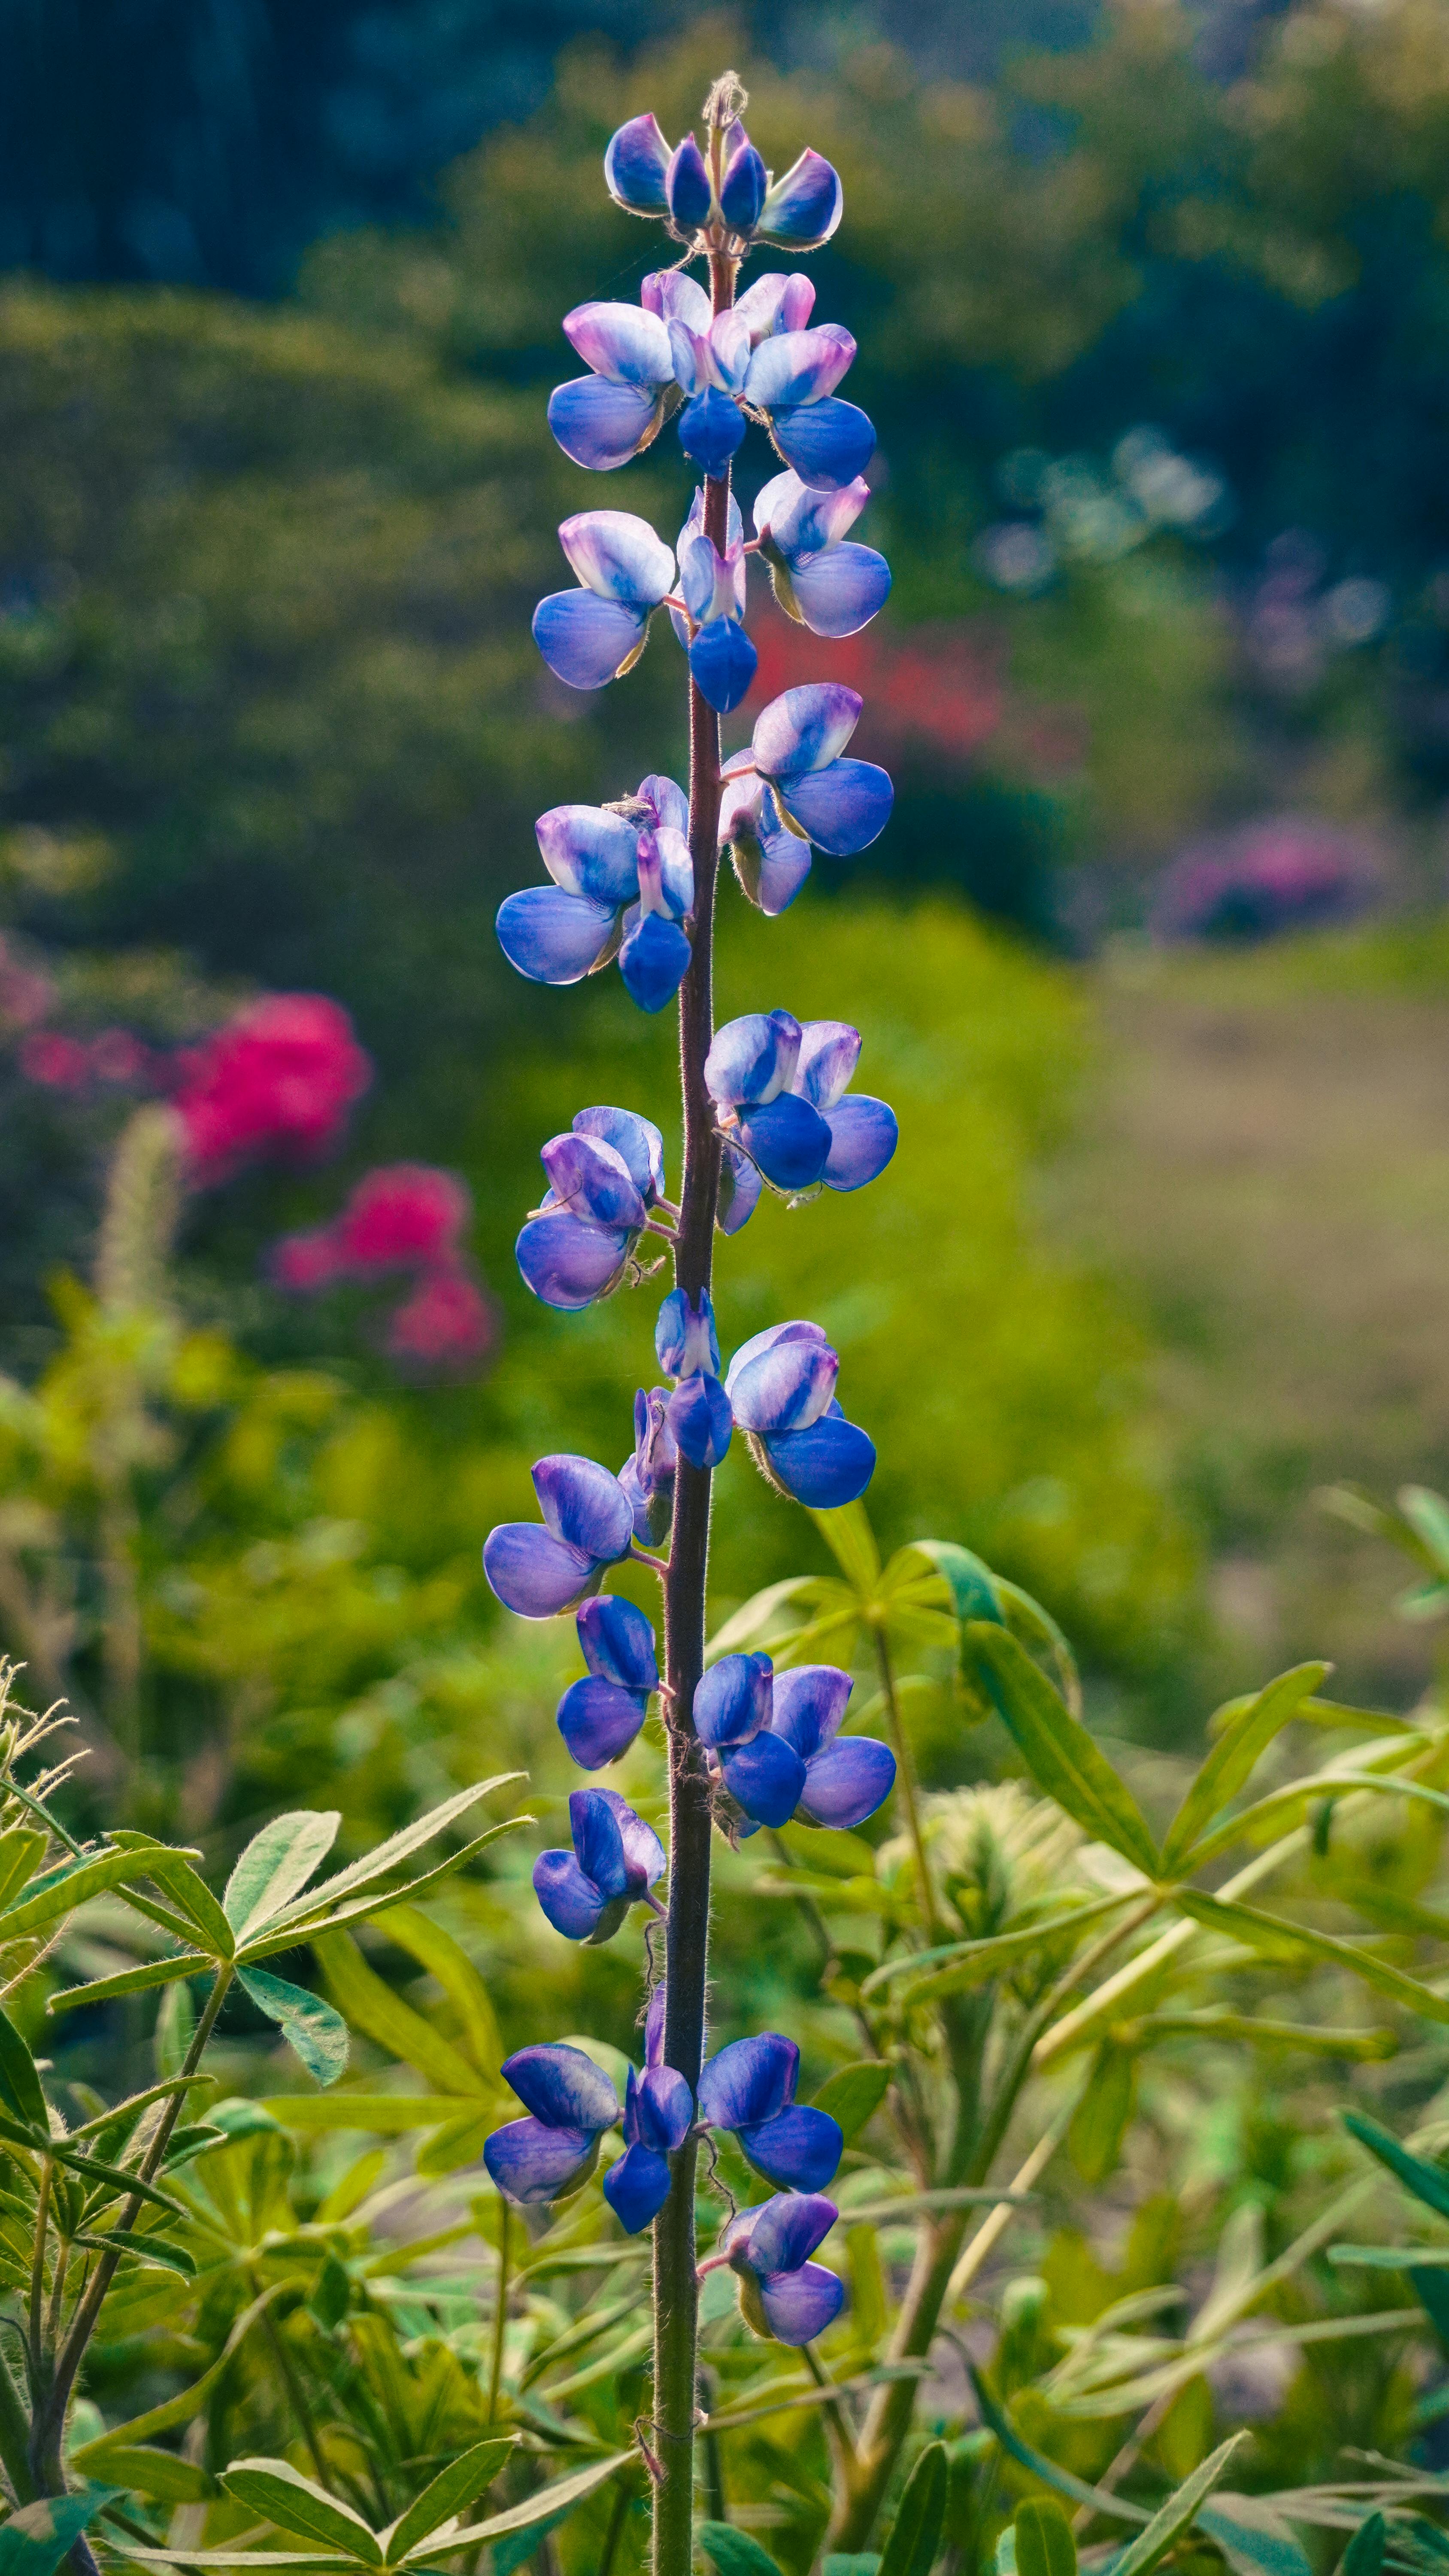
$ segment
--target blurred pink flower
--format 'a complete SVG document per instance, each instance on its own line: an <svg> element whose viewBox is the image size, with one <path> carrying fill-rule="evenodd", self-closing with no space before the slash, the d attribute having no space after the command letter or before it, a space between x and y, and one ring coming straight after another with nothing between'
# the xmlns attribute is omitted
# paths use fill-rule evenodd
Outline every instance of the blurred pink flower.
<svg viewBox="0 0 1449 2576"><path fill-rule="evenodd" d="M90 1044L91 1071L94 1078L113 1085L136 1085L151 1079L155 1069L155 1060L150 1050L127 1029L112 1027L101 1032Z"/></svg>
<svg viewBox="0 0 1449 2576"><path fill-rule="evenodd" d="M0 1020L15 1028L31 1028L46 1016L55 998L54 986L46 975L24 965L12 955L7 941L0 936Z"/></svg>
<svg viewBox="0 0 1449 2576"><path fill-rule="evenodd" d="M267 1264L274 1284L285 1292L298 1295L317 1294L343 1274L334 1229L325 1227L284 1237L273 1246Z"/></svg>
<svg viewBox="0 0 1449 2576"><path fill-rule="evenodd" d="M25 1038L19 1051L19 1067L28 1080L54 1090L77 1093L89 1087L92 1071L90 1047L84 1042L55 1031L36 1030Z"/></svg>
<svg viewBox="0 0 1449 2576"><path fill-rule="evenodd" d="M472 1209L465 1184L444 1170L415 1163L401 1163L375 1169L360 1180L330 1230L340 1262L356 1274L395 1268L423 1268L452 1260Z"/></svg>
<svg viewBox="0 0 1449 2576"><path fill-rule="evenodd" d="M251 1155L277 1153L310 1158L339 1142L347 1113L372 1078L370 1060L357 1043L348 1013L325 996L298 993L269 996L248 1007L205 1043L181 1056L173 1102L184 1128L195 1186L207 1186L224 1178Z"/></svg>
<svg viewBox="0 0 1449 2576"><path fill-rule="evenodd" d="M386 1335L386 1349L399 1363L428 1370L466 1370L482 1357L496 1337L492 1310L476 1281L461 1266L432 1268L421 1277L409 1297L392 1313Z"/></svg>
<svg viewBox="0 0 1449 2576"><path fill-rule="evenodd" d="M1326 925L1355 919L1383 896L1383 876L1378 856L1364 840L1312 818L1287 816L1264 819L1222 839L1189 848L1166 872L1152 907L1151 926L1158 939L1257 940L1281 931Z"/></svg>

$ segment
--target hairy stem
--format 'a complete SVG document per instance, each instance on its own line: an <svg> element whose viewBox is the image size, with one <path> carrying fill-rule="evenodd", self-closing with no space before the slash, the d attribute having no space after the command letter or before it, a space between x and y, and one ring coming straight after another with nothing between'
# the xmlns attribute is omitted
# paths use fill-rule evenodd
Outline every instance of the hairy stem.
<svg viewBox="0 0 1449 2576"><path fill-rule="evenodd" d="M694 1692L703 1671L711 1475L681 1458L677 1467L670 1558L664 1586L666 1705L670 1729L670 1880L667 1931L666 2061L697 2088L703 2056L709 1924L711 1810L708 1772L692 1721ZM680 1058L685 1164L674 1258L676 1284L695 1303L710 1289L721 1152L702 1069L713 1037L712 951L721 792L719 719L691 681L689 693L690 763L690 840L695 892L691 961L680 990ZM663 2472L654 2492L654 2576L687 2576L692 2563L698 2304L694 2215L697 2144L691 2138L676 2156L670 2196L654 2225L654 2405L652 2446ZM705 532L722 553L728 540L729 474L705 483ZM712 301L717 313L733 302L734 263L721 252L711 257Z"/></svg>

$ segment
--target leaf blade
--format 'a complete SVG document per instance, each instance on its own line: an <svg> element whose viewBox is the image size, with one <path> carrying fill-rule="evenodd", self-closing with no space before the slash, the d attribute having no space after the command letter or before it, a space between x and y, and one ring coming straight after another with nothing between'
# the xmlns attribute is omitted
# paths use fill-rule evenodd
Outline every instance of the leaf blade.
<svg viewBox="0 0 1449 2576"><path fill-rule="evenodd" d="M1018 1641L1003 1629L978 1621L969 1624L970 1638L998 1712L1037 1782L1092 1839L1105 1841L1152 1881L1159 1877L1160 1863L1150 1831L1137 1803L1081 1723L1072 1718L1061 1698Z"/></svg>

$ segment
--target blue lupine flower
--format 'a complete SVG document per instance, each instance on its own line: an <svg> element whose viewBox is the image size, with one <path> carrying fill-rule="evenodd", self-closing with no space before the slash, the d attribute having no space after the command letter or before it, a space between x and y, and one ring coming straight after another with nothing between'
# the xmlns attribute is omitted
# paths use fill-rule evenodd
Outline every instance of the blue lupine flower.
<svg viewBox="0 0 1449 2576"><path fill-rule="evenodd" d="M819 1325L796 1320L755 1335L735 1353L724 1381L736 1425L745 1434L757 1465L777 1490L813 1509L836 1508L864 1493L875 1467L875 1448L866 1434L846 1420L834 1395L839 1360Z"/></svg>
<svg viewBox="0 0 1449 2576"><path fill-rule="evenodd" d="M746 574L741 513L732 497L729 503L726 552L722 555L704 532L705 496L698 489L679 540L680 589L689 618L671 609L671 621L688 654L691 675L709 704L722 713L731 711L747 693L757 666L757 654L742 625L746 604Z"/></svg>
<svg viewBox="0 0 1449 2576"><path fill-rule="evenodd" d="M566 1690L556 1711L558 1728L574 1761L587 1772L604 1768L629 1748L643 1723L650 1695L660 1686L654 1630L642 1611L624 1597L598 1595L582 1604L577 1614L577 1634L589 1673Z"/></svg>
<svg viewBox="0 0 1449 2576"><path fill-rule="evenodd" d="M844 1194L877 1177L893 1157L898 1139L898 1123L888 1105L872 1096L845 1092L860 1053L860 1033L847 1024L823 1021L800 1024L787 1012L743 1016L717 1032L704 1067L705 1084L718 1108L726 1140L718 1221L725 1234L738 1233L757 1205L763 1179L789 1195L818 1183Z"/></svg>
<svg viewBox="0 0 1449 2576"><path fill-rule="evenodd" d="M645 876L650 916L662 912L670 930L693 915L694 879L687 838L688 801L673 780L653 774L642 780L636 795L606 807L568 805L548 810L535 825L539 848L552 884L524 889L506 898L497 916L497 936L510 964L531 980L565 986L603 968L618 953L626 984L647 1009L661 1003L634 990L639 976L622 952L635 946L645 918ZM688 963L689 943L681 931L670 952L678 967L671 993Z"/></svg>
<svg viewBox="0 0 1449 2576"><path fill-rule="evenodd" d="M536 608L531 630L546 663L562 681L579 690L597 690L632 667L646 644L651 615L673 588L675 557L644 520L627 513L605 510L580 513L559 525L560 543L582 587L546 597Z"/></svg>
<svg viewBox="0 0 1449 2576"><path fill-rule="evenodd" d="M767 170L738 119L729 127L724 140L720 193L716 200L708 165L692 134L672 153L652 113L631 119L612 136L603 160L608 193L624 211L668 220L686 238L715 224L741 241L765 238L800 253L819 247L832 236L842 217L843 194L837 174L816 152L807 149L777 182Z"/></svg>
<svg viewBox="0 0 1449 2576"><path fill-rule="evenodd" d="M517 1240L516 1253L522 1277L542 1302L564 1311L579 1310L643 1275L635 1251L663 1190L663 1142L653 1123L619 1108L595 1107L578 1113L569 1132L549 1140L539 1154L550 1184L540 1207L529 1214Z"/></svg>
<svg viewBox="0 0 1449 2576"><path fill-rule="evenodd" d="M799 2063L799 2047L777 2034L766 2034L730 2043L703 2066L698 2091L699 2124L734 2133L749 2163L784 2189L813 2193L834 2177L844 2144L841 2128L830 2114L794 2102Z"/></svg>
<svg viewBox="0 0 1449 2576"><path fill-rule="evenodd" d="M605 1788L573 1792L568 1801L573 1852L553 1848L540 1853L533 1870L533 1885L545 1917L566 1939L599 1946L614 1936L633 1902L644 1901L657 1913L663 1910L648 1892L666 1870L665 1852L655 1832L617 1792Z"/></svg>
<svg viewBox="0 0 1449 2576"><path fill-rule="evenodd" d="M773 444L786 465L793 467L804 484L831 492L849 485L868 464L876 443L873 425L863 410L835 398L834 391L857 354L855 338L840 324L829 324L776 333L761 341L751 358L743 389L745 402L768 421Z"/></svg>
<svg viewBox="0 0 1449 2576"><path fill-rule="evenodd" d="M809 488L792 469L765 485L754 502L753 518L777 603L795 620L823 637L841 638L861 630L884 604L891 587L891 573L882 555L843 538L871 496L863 477L830 494Z"/></svg>
<svg viewBox="0 0 1449 2576"><path fill-rule="evenodd" d="M667 1422L677 1448L697 1468L715 1468L727 1453L734 1425L729 1401L719 1380L719 1351L712 1302L705 1291L697 1308L678 1288L663 1301L656 1327L656 1352L661 1366L677 1380L667 1406Z"/></svg>
<svg viewBox="0 0 1449 2576"><path fill-rule="evenodd" d="M556 1453L538 1461L531 1473L544 1523L512 1523L496 1526L485 1543L482 1560L492 1589L507 1607L523 1617L542 1619L573 1609L588 1595L598 1591L605 1568L628 1555L633 1539L632 1510L617 1478L588 1458Z"/></svg>
<svg viewBox="0 0 1449 2576"><path fill-rule="evenodd" d="M778 2195L762 2205L739 2212L720 2233L716 2247L739 2277L739 2306L742 2317L757 2335L796 2347L808 2344L834 2321L844 2305L844 2284L833 2271L808 2259L833 2226L839 2211L828 2198L812 2195Z"/></svg>
<svg viewBox="0 0 1449 2576"><path fill-rule="evenodd" d="M619 467L654 441L664 416L665 401L674 384L674 366L668 331L656 313L620 302L587 302L566 315L561 328L592 373L557 387L550 396L547 417L556 441L573 462L595 471Z"/></svg>
<svg viewBox="0 0 1449 2576"><path fill-rule="evenodd" d="M619 1481L630 1502L636 1538L641 1546L658 1546L670 1530L678 1447L668 1421L669 1392L665 1389L636 1390L634 1414L635 1449L619 1472Z"/></svg>
<svg viewBox="0 0 1449 2576"><path fill-rule="evenodd" d="M770 915L786 910L809 872L811 844L834 856L853 856L874 841L889 820L894 794L889 775L875 764L840 757L860 718L863 702L858 693L840 683L818 683L787 690L761 712L750 746L725 761L719 842L729 847L744 892Z"/></svg>
<svg viewBox="0 0 1449 2576"><path fill-rule="evenodd" d="M769 1731L773 1666L767 1653L726 1655L708 1669L694 1691L693 1722L708 1755L712 1772L721 1779L735 1810L755 1824L778 1829L794 1814L805 1786L805 1763L792 1744Z"/></svg>
<svg viewBox="0 0 1449 2576"><path fill-rule="evenodd" d="M501 2071L531 2116L505 2125L486 2141L483 2161L501 2195L521 2206L545 2204L570 2195L589 2179L597 2160L599 2135L620 2118L620 2107L613 2083L582 2051L563 2044L527 2046L506 2060Z"/></svg>
<svg viewBox="0 0 1449 2576"><path fill-rule="evenodd" d="M641 2077L630 2068L623 2120L624 2154L611 2166L603 2181L603 2193L628 2234L637 2234L652 2221L668 2196L671 2175L667 2159L687 2137L694 2117L693 2097L685 2077L663 2063L665 1991L661 1985L651 1999L646 2023L645 2068Z"/></svg>
<svg viewBox="0 0 1449 2576"><path fill-rule="evenodd" d="M894 1786L897 1765L891 1748L874 1737L838 1735L853 1686L850 1674L829 1665L808 1665L774 1675L767 1729L797 1752L804 1766L804 1779L794 1816L812 1826L852 1830L878 1810Z"/></svg>

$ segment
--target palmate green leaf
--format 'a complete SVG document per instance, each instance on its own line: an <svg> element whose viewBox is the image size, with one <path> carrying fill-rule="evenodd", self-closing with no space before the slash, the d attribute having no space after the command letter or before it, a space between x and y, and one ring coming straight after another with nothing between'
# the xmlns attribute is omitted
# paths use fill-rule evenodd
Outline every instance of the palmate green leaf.
<svg viewBox="0 0 1449 2576"><path fill-rule="evenodd" d="M931 2442L919 2455L908 2479L883 2546L878 2576L930 2576L945 2518L949 2481L948 2457L943 2443Z"/></svg>
<svg viewBox="0 0 1449 2576"><path fill-rule="evenodd" d="M279 1909L270 1919L271 1937L275 1940L284 1925L294 1925L332 1911L342 1898L355 1899L382 1887L412 1854L447 1828L456 1818L484 1797L527 1777L523 1772L500 1774L459 1792L395 1834L369 1854ZM391 1890L393 1900L416 1893L416 1888Z"/></svg>
<svg viewBox="0 0 1449 2576"><path fill-rule="evenodd" d="M1348 1941L1267 1914L1239 1902L1218 1900L1184 1888L1172 1891L1170 1902L1202 1927L1219 1932L1289 1965L1304 1957L1330 1962L1398 2002L1403 2008L1438 2022L1449 2022L1449 1999Z"/></svg>
<svg viewBox="0 0 1449 2576"><path fill-rule="evenodd" d="M697 2540L718 2576L782 2576L778 2563L753 2536L736 2527L707 2520L698 2527Z"/></svg>
<svg viewBox="0 0 1449 2576"><path fill-rule="evenodd" d="M1191 2475L1145 2527L1115 2563L1113 2576L1148 2576L1195 2520L1200 2507L1223 2479L1231 2463L1252 2436L1241 2430L1222 2444Z"/></svg>
<svg viewBox="0 0 1449 2576"><path fill-rule="evenodd" d="M1076 2576L1077 2552L1071 2527L1061 2508L1050 2498L1031 2498L1017 2507L1014 2517L1016 2576Z"/></svg>
<svg viewBox="0 0 1449 2576"><path fill-rule="evenodd" d="M351 1933L334 1930L313 1935L312 1946L331 1995L350 2024L422 2074L442 2092L463 2096L481 2094L486 2088L478 2070L424 2017L413 2010L369 1967Z"/></svg>
<svg viewBox="0 0 1449 2576"><path fill-rule="evenodd" d="M1331 1667L1323 1663L1305 1663L1278 1677L1248 1701L1221 1732L1198 1771L1169 1828L1162 1847L1162 1866L1166 1873L1191 1872L1193 1846L1234 1801L1272 1740L1292 1719L1302 1701L1316 1691Z"/></svg>
<svg viewBox="0 0 1449 2576"><path fill-rule="evenodd" d="M881 1557L863 1500L858 1499L835 1509L811 1509L809 1515L837 1560L849 1584L864 1604L872 1599L881 1573Z"/></svg>
<svg viewBox="0 0 1449 2576"><path fill-rule="evenodd" d="M190 1951L174 1957L141 1963L136 1968L53 1993L47 2000L47 2012L56 2014L167 1984L213 1969L215 1962L205 1951Z"/></svg>
<svg viewBox="0 0 1449 2576"><path fill-rule="evenodd" d="M217 1961L230 1961L235 1955L236 1943L232 1927L215 1896L184 1855L174 1850L152 1857L152 1865L146 1873L160 1887L187 1924L191 1937Z"/></svg>
<svg viewBox="0 0 1449 2576"><path fill-rule="evenodd" d="M1104 1841L1152 1880L1160 1867L1152 1836L1137 1803L1082 1724L1071 1716L1058 1694L1015 1637L984 1622L972 1622L968 1632L995 1704L1036 1782L1092 1839Z"/></svg>
<svg viewBox="0 0 1449 2576"><path fill-rule="evenodd" d="M1131 1892L1108 1895L985 1939L950 1944L887 1963L866 1977L861 1990L866 1997L889 1985L897 2001L916 2004L975 1989L1064 1937L1072 1940L1089 1925L1131 1901Z"/></svg>
<svg viewBox="0 0 1449 2576"><path fill-rule="evenodd" d="M456 2533L438 2535L415 2546L406 2563L411 2567L426 2566L452 2555L561 2516L595 2492L622 2468L637 2462L638 2453L631 2449L615 2453L544 2487L522 2503Z"/></svg>
<svg viewBox="0 0 1449 2576"><path fill-rule="evenodd" d="M52 2576L75 2543L103 2508L121 2494L119 2488L92 2486L83 2491L56 2498L45 2498L19 2508L0 2527L0 2576Z"/></svg>
<svg viewBox="0 0 1449 2576"><path fill-rule="evenodd" d="M442 1987L459 2016L469 2056L477 2072L488 2082L496 2082L505 2050L492 2003L482 1976L458 1942L445 1930L411 1904L395 1904L373 1917L376 1927L411 1954Z"/></svg>
<svg viewBox="0 0 1449 2576"><path fill-rule="evenodd" d="M299 1894L334 1843L341 1820L339 1811L295 1811L274 1818L242 1851L232 1871L222 1898L223 1909L238 1939L260 1927Z"/></svg>
<svg viewBox="0 0 1449 2576"><path fill-rule="evenodd" d="M862 2130L884 2100L892 2079L892 2068L882 2060L861 2062L838 2070L831 2075L813 2098L813 2107L826 2112L838 2122L847 2145Z"/></svg>
<svg viewBox="0 0 1449 2576"><path fill-rule="evenodd" d="M1388 2130L1360 2113L1344 2113L1345 2125L1353 2136L1419 2201L1443 2218L1449 2219L1449 2175L1403 2146Z"/></svg>
<svg viewBox="0 0 1449 2576"><path fill-rule="evenodd" d="M245 1967L238 1970L238 1980L258 2008L277 2024L305 2068L323 2086L332 2084L346 2071L349 2047L348 2026L342 2015L321 1998L300 1987L260 1969Z"/></svg>
<svg viewBox="0 0 1449 2576"><path fill-rule="evenodd" d="M0 2009L0 2103L25 2129L45 2138L49 2130L49 2113L31 2052L10 2018Z"/></svg>
<svg viewBox="0 0 1449 2576"><path fill-rule="evenodd" d="M281 2459L263 2457L238 2460L221 2473L221 2483L226 2492L285 2534L308 2541L371 2566L381 2566L384 2554L379 2540L360 2515Z"/></svg>
<svg viewBox="0 0 1449 2576"><path fill-rule="evenodd" d="M515 2445L512 2435L475 2444L450 2463L431 2483L384 2536L389 2560L400 2559L440 2526L460 2514L495 2481Z"/></svg>

